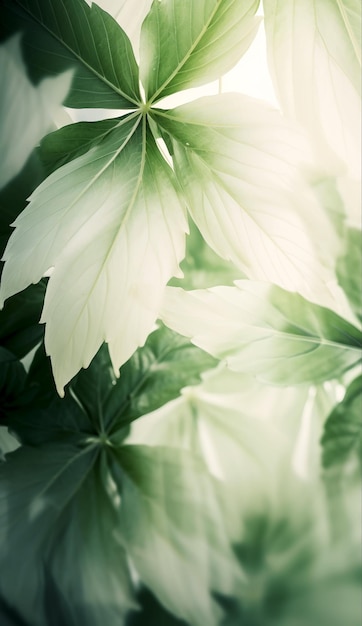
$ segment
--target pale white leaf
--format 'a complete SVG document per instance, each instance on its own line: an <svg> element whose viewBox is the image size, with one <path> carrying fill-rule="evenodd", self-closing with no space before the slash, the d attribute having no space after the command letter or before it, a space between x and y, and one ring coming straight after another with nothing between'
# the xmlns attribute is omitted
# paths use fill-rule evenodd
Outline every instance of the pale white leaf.
<svg viewBox="0 0 362 626"><path fill-rule="evenodd" d="M278 111L259 101L237 94L224 94L217 97L206 97L167 112L157 111L155 118L160 126L168 133L172 146L175 171L183 188L191 215L208 243L220 256L233 262L251 279L271 281L287 289L298 291L308 298L323 304L331 304L333 299L326 284L333 276L331 267L335 249L335 233L303 173L304 167L312 167L312 160L306 136L283 118Z"/></svg>
<svg viewBox="0 0 362 626"><path fill-rule="evenodd" d="M15 222L16 228L3 255L6 261L1 284L1 295L4 299L23 289L32 282L37 282L50 268L54 268L48 284L42 319L46 323L45 346L51 357L54 375L59 393L81 367L87 367L103 341L108 342L111 359L116 371L146 339L155 322L165 286L171 276L179 272L178 263L183 259L186 224L183 207L174 183L172 171L161 156L151 136L146 130L146 120L134 114L128 119L122 119L102 143L56 171L43 182L32 195L30 204Z"/></svg>
<svg viewBox="0 0 362 626"><path fill-rule="evenodd" d="M321 148L324 160L328 159L331 152L347 165L347 172L353 177L360 177L361 79L361 0L263 0L269 62L279 100L285 113L302 124L309 132L316 145Z"/></svg>
<svg viewBox="0 0 362 626"><path fill-rule="evenodd" d="M21 54L20 33L9 38L0 48L0 77L1 81L0 100L0 150L2 159L0 173L0 188L4 187L8 182L20 172L31 152L41 139L51 127L53 115L57 115L61 105L67 94L71 84L72 72L68 71L55 78L46 78L35 88L29 80Z"/></svg>

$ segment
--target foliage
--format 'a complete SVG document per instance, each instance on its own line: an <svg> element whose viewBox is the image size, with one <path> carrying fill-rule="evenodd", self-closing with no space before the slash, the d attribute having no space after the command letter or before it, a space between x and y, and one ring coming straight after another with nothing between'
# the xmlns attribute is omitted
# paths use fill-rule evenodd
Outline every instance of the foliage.
<svg viewBox="0 0 362 626"><path fill-rule="evenodd" d="M99 5L83 0L2 0L0 41L1 110L0 243L2 254L0 339L0 619L6 626L115 625L266 626L359 624L359 531L358 488L361 459L361 227L358 210L360 91L360 4L355 0L263 0L268 60L281 110L241 93L221 93L196 99L186 90L218 80L246 53L260 27L259 0L145 0L135 5L129 0L102 0ZM190 101L174 106L180 93Z"/></svg>

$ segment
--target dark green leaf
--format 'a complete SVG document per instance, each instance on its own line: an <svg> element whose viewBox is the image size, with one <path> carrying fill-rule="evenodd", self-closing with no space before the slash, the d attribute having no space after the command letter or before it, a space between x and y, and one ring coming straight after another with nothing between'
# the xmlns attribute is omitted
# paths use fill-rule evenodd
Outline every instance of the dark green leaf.
<svg viewBox="0 0 362 626"><path fill-rule="evenodd" d="M352 228L347 229L344 245L344 252L338 260L336 269L338 280L345 292L354 311L362 322L362 235L360 230Z"/></svg>
<svg viewBox="0 0 362 626"><path fill-rule="evenodd" d="M54 132L47 135L40 143L39 152L40 158L46 170L47 175L51 174L54 170L73 159L85 153L95 144L100 143L103 138L118 124L121 118L115 118L94 122L80 122L68 125Z"/></svg>
<svg viewBox="0 0 362 626"><path fill-rule="evenodd" d="M347 390L344 398L333 410L329 416L325 424L324 433L321 441L323 448L323 453L322 460L325 468L337 467L341 467L350 459L354 452L359 453L362 462L362 376L358 376L350 385Z"/></svg>
<svg viewBox="0 0 362 626"><path fill-rule="evenodd" d="M45 281L41 281L36 285L32 285L25 290L14 296L5 303L4 307L0 312L0 344L7 349L14 353L18 358L22 358L41 341L44 332L43 327L39 322L45 294Z"/></svg>
<svg viewBox="0 0 362 626"><path fill-rule="evenodd" d="M94 463L96 451L71 444L57 443L46 447L36 448L22 447L6 456L6 462L0 465L0 594L6 598L10 605L15 606L24 619L33 619L38 626L45 626L42 616L41 598L42 580L42 559L55 534L55 524L61 512L77 492Z"/></svg>
<svg viewBox="0 0 362 626"><path fill-rule="evenodd" d="M6 424L12 432L15 432L23 444L38 446L48 442L65 441L79 441L79 439L97 435L97 429L78 402L68 392L64 399L60 398L56 391L52 374L49 358L45 355L44 346L41 344L35 355L30 367L23 390L13 411L7 415Z"/></svg>
<svg viewBox="0 0 362 626"><path fill-rule="evenodd" d="M6 186L0 190L0 253L2 257L7 242L13 230L11 225L27 204L27 199L37 186L41 183L44 178L44 171L37 152L33 151L20 173L11 181Z"/></svg>
<svg viewBox="0 0 362 626"><path fill-rule="evenodd" d="M0 597L0 622L2 626L34 626L33 622L30 622L22 617L21 616L15 607L9 605L5 598Z"/></svg>
<svg viewBox="0 0 362 626"><path fill-rule="evenodd" d="M156 598L147 588L142 587L137 596L137 599L140 605L140 610L132 612L127 616L126 625L124 626L187 626L186 622L180 620L167 611L158 601Z"/></svg>
<svg viewBox="0 0 362 626"><path fill-rule="evenodd" d="M138 69L130 42L126 34L111 16L93 2L91 7L83 0L4 0L3 17L3 30L10 32L20 30L26 32L23 41L24 58L28 66L31 77L36 83L44 76L57 74L69 68L74 69L74 78L70 92L65 102L67 107L134 108L138 106L140 99L138 77Z"/></svg>
<svg viewBox="0 0 362 626"><path fill-rule="evenodd" d="M99 452L98 445L86 447L58 443L37 448L22 447L18 451L7 456L7 460L0 468L1 495L0 500L0 560L1 564L0 591L18 610L24 618L34 615L36 626L84 624L96 626L102 623L113 626L118 625L123 613L135 606L132 596L131 583L123 548L114 540L114 529L117 522L117 514L108 495L100 460L96 462ZM67 621L60 622L60 615L53 615L57 603ZM54 604L49 607L49 586Z"/></svg>
<svg viewBox="0 0 362 626"><path fill-rule="evenodd" d="M139 349L120 370L120 376L106 400L104 408L107 423L111 423L113 431L118 429L120 425L129 423L139 417L156 409L177 397L183 387L199 382L201 373L215 366L216 361L206 353L192 345L189 341L168 329L162 327L150 335L144 347Z"/></svg>

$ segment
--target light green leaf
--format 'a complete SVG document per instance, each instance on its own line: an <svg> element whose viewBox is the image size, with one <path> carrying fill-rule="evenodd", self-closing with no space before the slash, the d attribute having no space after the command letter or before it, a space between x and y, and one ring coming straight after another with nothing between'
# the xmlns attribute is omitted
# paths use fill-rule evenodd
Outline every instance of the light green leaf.
<svg viewBox="0 0 362 626"><path fill-rule="evenodd" d="M338 258L336 270L338 281L344 290L354 311L362 322L362 234L360 230L352 228L347 229L344 244L344 249L342 255Z"/></svg>
<svg viewBox="0 0 362 626"><path fill-rule="evenodd" d="M326 422L323 436L321 441L323 448L323 464L325 468L337 467L341 468L351 457L354 451L358 452L362 462L362 376L360 376L351 383L346 392L344 399L333 409Z"/></svg>
<svg viewBox="0 0 362 626"><path fill-rule="evenodd" d="M27 76L25 66L22 58L20 44L20 35L15 35L6 41L0 48L0 73L2 87L0 93L0 147L2 158L0 173L0 188L4 187L9 181L17 175L25 164L33 149L50 128L52 124L52 117L60 107L68 92L71 84L72 72L66 72L55 78L44 79L36 88L32 85Z"/></svg>
<svg viewBox="0 0 362 626"><path fill-rule="evenodd" d="M155 0L142 26L140 50L140 72L147 99L153 102L183 89L207 83L219 77L233 67L249 46L255 36L260 20L254 17L260 0L245 0L242 4L237 0L173 0Z"/></svg>
<svg viewBox="0 0 362 626"><path fill-rule="evenodd" d="M139 89L138 70L131 44L126 34L113 18L93 2L91 7L83 0L36 0L5 0L2 10L6 27L25 32L23 43L25 57L31 76L36 82L44 76L57 74L65 69L74 68L74 77L70 92L65 102L67 106L78 108L87 107L124 109L137 108L141 100Z"/></svg>
<svg viewBox="0 0 362 626"><path fill-rule="evenodd" d="M211 594L211 590L218 590L225 593L231 592L237 583L240 576L229 545L228 532L228 513L225 500L221 493L222 486L210 476L202 462L188 452L165 447L133 446L123 446L115 452L122 489L122 507L120 513L120 536L142 580L171 612L196 626L215 625L219 623L220 614Z"/></svg>
<svg viewBox="0 0 362 626"><path fill-rule="evenodd" d="M325 266L335 251L335 237L330 224L300 172L305 163L311 163L308 146L303 135L265 103L237 94L224 94L200 99L169 111L156 111L152 116L167 134L172 145L174 167L188 203L190 213L208 244L223 258L231 261L250 278L274 282L287 289L296 290L310 299L330 304L331 298L325 283L334 276ZM323 243L319 235L320 231L324 233Z"/></svg>
<svg viewBox="0 0 362 626"><path fill-rule="evenodd" d="M185 292L178 288L168 288L161 317L166 325L191 338L194 343L214 356L226 360L231 369L255 375L262 381L284 385L308 382L315 383L339 377L347 370L357 364L361 360L362 335L360 331L330 310L308 302L298 294L288 292L276 286L250 281L236 281L236 287L222 287Z"/></svg>
<svg viewBox="0 0 362 626"><path fill-rule="evenodd" d="M46 349L51 358L58 391L62 394L64 385L83 367L87 367L104 340L108 343L113 366L116 371L146 339L156 319L166 283L179 272L178 265L184 254L184 241L187 228L183 207L172 172L161 155L147 127L146 119L135 114L122 119L104 141L81 156L57 170L40 185L31 197L30 204L15 222L16 228L3 255L6 260L0 292L4 299L25 288L29 283L38 281L44 273L53 268L46 292L42 321L46 323L45 338Z"/></svg>
<svg viewBox="0 0 362 626"><path fill-rule="evenodd" d="M57 443L35 448L22 448L8 456L6 462L0 466L1 497L0 502L0 558L1 564L0 591L25 617L36 616L38 626L49 626L47 598L49 584L54 580L57 590L69 612L69 623L76 624L84 623L95 626L101 622L116 626L123 612L134 606L129 575L124 552L114 539L113 531L117 521L117 516L107 492L107 486L102 481L102 476L106 477L98 463L94 466L98 452L95 448L78 447L67 443Z"/></svg>
<svg viewBox="0 0 362 626"><path fill-rule="evenodd" d="M361 4L359 0L291 0L287 1L273 0L263 0L269 61L279 99L285 113L299 122L309 131L313 139L324 151L324 161L331 151L343 160L352 176L360 177L360 118L361 62Z"/></svg>

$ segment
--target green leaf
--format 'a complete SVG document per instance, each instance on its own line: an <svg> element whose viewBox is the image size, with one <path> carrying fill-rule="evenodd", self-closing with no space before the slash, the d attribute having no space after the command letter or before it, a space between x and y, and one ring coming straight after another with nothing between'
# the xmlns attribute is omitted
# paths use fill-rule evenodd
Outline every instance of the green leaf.
<svg viewBox="0 0 362 626"><path fill-rule="evenodd" d="M43 343L35 353L21 393L19 387L17 391L17 402L12 411L8 413L6 423L24 445L37 446L51 442L69 441L78 442L81 435L84 439L100 435L99 420L93 422L92 418L69 392L64 399L60 399L56 391L51 369L50 360L45 354Z"/></svg>
<svg viewBox="0 0 362 626"><path fill-rule="evenodd" d="M4 307L0 312L0 344L19 358L23 358L33 348L40 342L43 336L43 327L39 325L39 321L43 304L46 286L43 280L37 285L32 285L25 290L9 299Z"/></svg>
<svg viewBox="0 0 362 626"><path fill-rule="evenodd" d="M140 51L141 58L140 65L141 78L146 94L146 98L153 102L183 89L207 83L218 78L227 71L232 68L247 49L255 36L260 20L254 16L260 0L246 0L242 4L237 0L170 0L155 0L142 25Z"/></svg>
<svg viewBox="0 0 362 626"><path fill-rule="evenodd" d="M50 535L61 510L66 506L81 484L94 462L94 452L72 445L59 443L41 449L21 448L7 456L6 462L0 465L0 482L1 486L0 507L0 561L2 565L0 581L0 594L4 595L10 604L15 605L24 617L31 615L39 615L39 623L43 624L37 595L42 578L40 554L46 550Z"/></svg>
<svg viewBox="0 0 362 626"><path fill-rule="evenodd" d="M186 224L184 209L172 171L161 155L148 129L145 117L134 114L120 120L104 141L52 173L33 194L29 205L14 223L16 227L4 254L5 264L0 291L4 299L23 289L32 282L36 283L51 267L55 268L49 279L41 321L46 322L45 339L46 350L51 356L58 391L62 395L64 385L83 367L87 367L105 339L108 344L115 372L146 339L157 317L165 285L171 277L179 272L178 263L183 259Z"/></svg>
<svg viewBox="0 0 362 626"><path fill-rule="evenodd" d="M156 110L152 115L159 126L168 133L172 146L172 153L175 172L185 195L191 215L207 243L224 259L232 261L249 278L274 282L285 288L299 291L303 295L324 305L331 304L331 297L325 283L335 277L324 261L334 258L336 241L332 228L302 174L302 169L310 160L309 148L300 132L267 104L238 94L224 94L217 96L205 97L168 111ZM324 232L323 244L315 232Z"/></svg>
<svg viewBox="0 0 362 626"><path fill-rule="evenodd" d="M94 3L90 6L83 0L39 0L35 3L31 0L4 0L4 21L14 29L26 31L23 43L24 53L30 72L31 78L37 82L42 76L57 74L69 68L74 69L74 78L70 92L65 102L67 106L78 108L137 108L141 100L139 90L138 69L128 37L113 18Z"/></svg>
<svg viewBox="0 0 362 626"><path fill-rule="evenodd" d="M354 452L358 453L362 462L362 423L361 419L362 413L362 376L358 376L349 386L343 399L333 410L329 416L325 424L324 433L321 441L323 448L323 466L326 468L336 467L340 469L350 459Z"/></svg>
<svg viewBox="0 0 362 626"><path fill-rule="evenodd" d="M362 334L358 329L332 311L309 302L296 293L288 292L276 286L250 281L237 281L235 287L222 287L185 292L178 288L169 287L161 317L167 326L191 338L194 343L214 356L226 360L231 369L255 375L262 381L284 385L308 382L315 383L339 377L347 370L355 366L361 360Z"/></svg>
<svg viewBox="0 0 362 626"><path fill-rule="evenodd" d="M139 56L139 47L141 28L142 23L150 8L153 0L137 0L137 3L130 3L129 0L100 0L98 3L102 8L112 15L126 32L132 43L133 49L137 59Z"/></svg>
<svg viewBox="0 0 362 626"><path fill-rule="evenodd" d="M2 161L0 173L0 190L21 171L32 151L39 141L49 130L52 124L52 117L65 99L71 83L71 72L64 73L57 77L44 80L36 87L32 85L27 76L25 66L21 56L20 41L19 33L6 41L0 48L0 72L2 87L0 94L0 142L2 153Z"/></svg>
<svg viewBox="0 0 362 626"><path fill-rule="evenodd" d="M105 139L111 130L116 128L121 121L118 117L113 119L107 119L95 122L79 122L68 125L58 130L48 134L41 142L39 148L39 155L48 175L52 173L61 166L82 155Z"/></svg>
<svg viewBox="0 0 362 626"><path fill-rule="evenodd" d="M94 423L101 423L118 440L117 432L130 422L141 416L154 410L178 396L184 386L197 383L202 372L214 366L214 359L194 346L187 340L163 326L149 336L144 347L138 349L120 371L119 378L115 377L106 346L102 347L87 370L81 371L71 385L72 391Z"/></svg>
<svg viewBox="0 0 362 626"><path fill-rule="evenodd" d="M95 626L101 623L116 625L127 610L135 606L132 596L130 578L124 552L115 540L113 533L117 520L117 516L107 492L100 460L95 462L99 451L95 448L78 447L74 445L57 443L37 448L22 448L7 457L7 461L0 468L1 495L0 504L0 524L2 573L6 571L6 576L0 576L0 590L11 605L15 605L24 618L34 615L37 619L37 626L48 626L50 614L47 593L52 580L56 581L56 587L53 591L68 609L72 624L84 623Z"/></svg>
<svg viewBox="0 0 362 626"><path fill-rule="evenodd" d="M237 582L240 576L230 549L226 527L228 523L226 503L221 497L222 486L209 475L203 463L192 455L184 451L163 447L133 446L123 446L114 452L115 461L119 466L116 480L122 483L122 508L120 514L120 539L125 546L142 580L152 591L166 608L177 616L198 626L217 625L219 617L217 607L210 594L210 589L231 590ZM157 563L157 576L155 576L155 563Z"/></svg>
<svg viewBox="0 0 362 626"><path fill-rule="evenodd" d="M316 145L320 145L325 164L329 158L331 151L343 160L352 176L360 178L360 135L361 45L361 3L357 0L338 0L331 2L324 0L291 0L285 3L274 0L264 0L265 23L269 61L280 103L285 113L299 122L308 130Z"/></svg>
<svg viewBox="0 0 362 626"><path fill-rule="evenodd" d="M346 234L343 253L338 260L336 270L338 281L345 292L351 305L353 310L362 322L362 235L360 230L353 228L348 228Z"/></svg>

